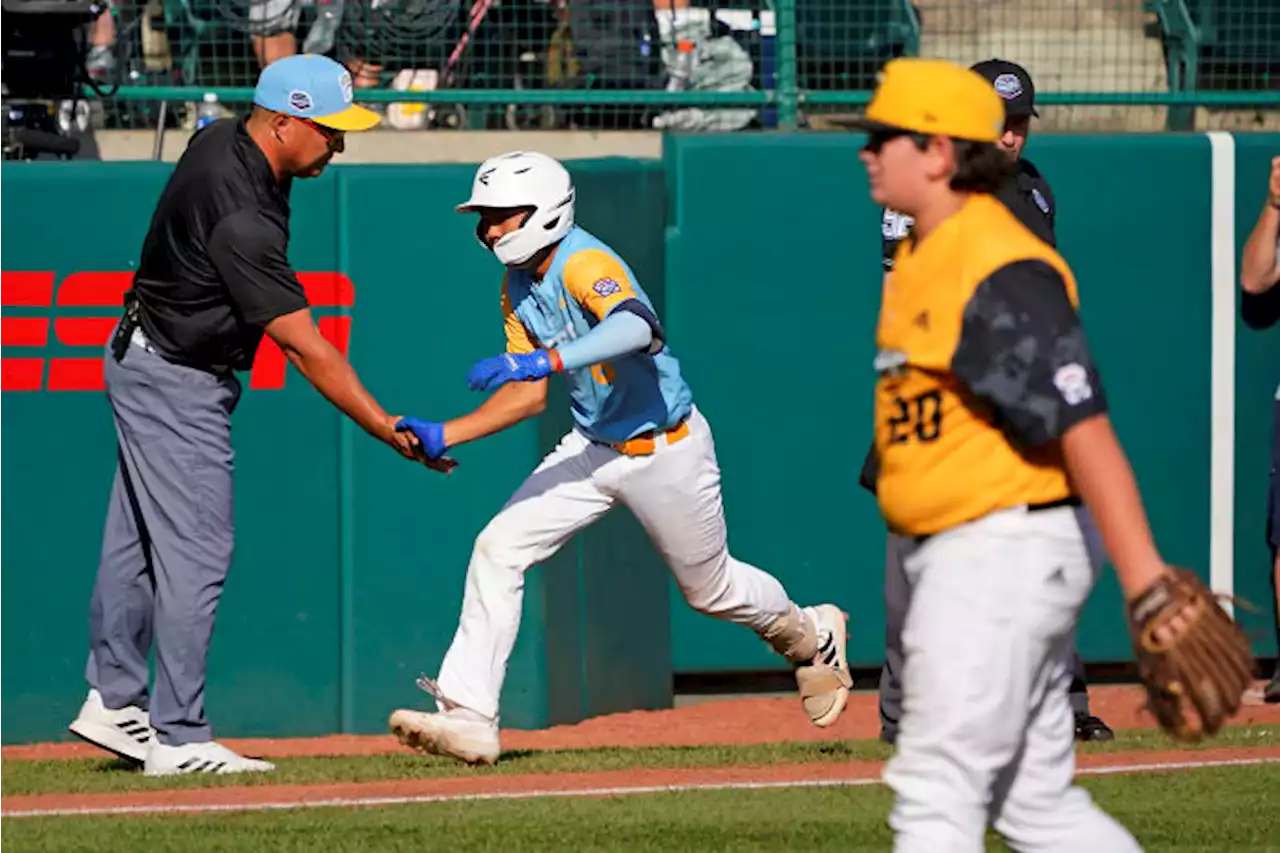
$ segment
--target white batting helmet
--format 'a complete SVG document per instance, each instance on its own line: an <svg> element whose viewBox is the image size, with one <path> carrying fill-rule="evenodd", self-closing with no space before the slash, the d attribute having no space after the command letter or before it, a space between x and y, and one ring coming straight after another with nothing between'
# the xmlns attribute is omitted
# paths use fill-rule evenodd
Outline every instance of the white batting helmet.
<svg viewBox="0 0 1280 853"><path fill-rule="evenodd" d="M462 213L484 208L534 208L519 229L500 238L492 247L494 253L504 265L518 265L526 262L543 249L560 241L574 224L574 189L568 172L558 160L538 152L515 151L494 157L481 164L474 179L470 198L455 209Z"/></svg>

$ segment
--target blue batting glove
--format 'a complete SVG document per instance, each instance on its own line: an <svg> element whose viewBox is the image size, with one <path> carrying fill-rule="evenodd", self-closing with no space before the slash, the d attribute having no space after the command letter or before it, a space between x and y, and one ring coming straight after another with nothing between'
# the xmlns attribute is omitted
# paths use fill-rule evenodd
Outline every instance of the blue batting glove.
<svg viewBox="0 0 1280 853"><path fill-rule="evenodd" d="M532 381L542 379L554 372L551 354L545 350L539 350L529 354L506 353L477 361L468 373L467 378L469 387L473 390L493 390L510 381Z"/></svg>
<svg viewBox="0 0 1280 853"><path fill-rule="evenodd" d="M395 428L398 432L410 431L418 438L427 457L433 459L439 458L447 449L444 440L442 423L430 422L414 418L403 418L396 423Z"/></svg>

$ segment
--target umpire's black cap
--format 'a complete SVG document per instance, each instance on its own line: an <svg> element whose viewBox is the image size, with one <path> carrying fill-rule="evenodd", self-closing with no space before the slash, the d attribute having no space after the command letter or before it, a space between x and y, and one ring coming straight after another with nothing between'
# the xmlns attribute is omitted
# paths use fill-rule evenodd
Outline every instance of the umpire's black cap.
<svg viewBox="0 0 1280 853"><path fill-rule="evenodd" d="M974 64L971 69L990 81L1005 103L1006 116L1012 117L1033 116L1040 117L1034 106L1035 88L1029 73L1021 66L1009 61L998 59L991 59Z"/></svg>

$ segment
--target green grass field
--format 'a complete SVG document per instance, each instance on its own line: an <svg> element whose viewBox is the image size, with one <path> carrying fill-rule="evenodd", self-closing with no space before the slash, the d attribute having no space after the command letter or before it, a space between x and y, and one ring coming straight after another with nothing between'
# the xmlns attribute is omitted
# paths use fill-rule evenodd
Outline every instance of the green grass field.
<svg viewBox="0 0 1280 853"><path fill-rule="evenodd" d="M2 843L13 851L266 851L340 852L369 850L528 851L834 851L891 849L891 836L886 823L891 793L880 785L863 788L696 792L615 798L468 802L347 809L315 809L276 813L220 814L185 817L52 818L5 820ZM1129 827L1147 851L1279 851L1280 767L1269 765L1089 778L1083 783L1100 804ZM1005 849L993 838L987 848Z"/></svg>
<svg viewBox="0 0 1280 853"><path fill-rule="evenodd" d="M46 793L92 793L228 786L341 783L504 774L591 772L645 768L677 768L772 765L887 760L892 748L875 740L850 740L833 742L783 743L742 746L571 750L504 754L501 761L493 767L466 767L455 762L410 753L369 756L312 757L275 760L277 773L220 776L198 775L164 778L146 778L125 761L108 759L34 761L6 760L0 764L0 794L5 796ZM1280 745L1280 725L1228 728L1200 746L1181 747L1187 749ZM1155 730L1121 731L1113 742L1081 745L1083 754L1173 748L1173 741Z"/></svg>
<svg viewBox="0 0 1280 853"><path fill-rule="evenodd" d="M245 813L225 812L186 815L12 818L3 821L1 841L13 851L305 851L313 853L366 850L530 851L641 850L819 851L890 850L891 838L886 819L892 795L882 785L854 787L701 791L609 797L480 800L347 808L331 807ZM282 759L277 774L149 779L119 761L4 761L0 776L2 795L146 792L181 788L333 783L638 769L734 767L883 760L891 750L874 740L727 747L616 749L507 754L495 768L472 768L406 753L380 756ZM1151 851L1280 851L1280 764L1083 777L1081 783ZM1172 742L1155 731L1129 731L1112 743L1084 745L1081 753L1133 752L1137 763L1143 751L1172 749ZM1204 746L1208 748L1280 745L1280 725L1229 728ZM1186 748L1187 761L1195 761L1197 747ZM1005 849L992 837L988 849Z"/></svg>

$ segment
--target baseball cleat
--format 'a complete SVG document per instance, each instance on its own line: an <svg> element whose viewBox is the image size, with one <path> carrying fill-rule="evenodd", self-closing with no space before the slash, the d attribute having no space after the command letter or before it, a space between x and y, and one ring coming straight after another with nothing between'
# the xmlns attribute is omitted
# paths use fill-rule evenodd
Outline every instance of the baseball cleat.
<svg viewBox="0 0 1280 853"><path fill-rule="evenodd" d="M1114 731L1098 717L1086 714L1075 714L1075 736L1078 741L1087 742L1109 741L1114 739Z"/></svg>
<svg viewBox="0 0 1280 853"><path fill-rule="evenodd" d="M1280 703L1280 662L1278 662L1276 670L1273 677L1263 690L1263 702L1271 704Z"/></svg>
<svg viewBox="0 0 1280 853"><path fill-rule="evenodd" d="M404 709L397 710L389 717L389 726L401 743L421 753L450 757L471 764L495 764L500 752L498 729L495 725L478 719L465 709L454 708L448 711L433 713Z"/></svg>
<svg viewBox="0 0 1280 853"><path fill-rule="evenodd" d="M263 760L244 757L216 742L211 741L172 746L153 741L146 758L144 776L185 775L199 773L226 774L250 772L265 772L274 770L276 765Z"/></svg>
<svg viewBox="0 0 1280 853"><path fill-rule="evenodd" d="M815 726L828 727L836 722L846 706L852 682L846 659L847 631L847 615L835 605L826 604L804 609L806 614L811 618L817 631L818 650L812 661L796 668L796 677L805 711Z"/></svg>
<svg viewBox="0 0 1280 853"><path fill-rule="evenodd" d="M85 741L115 754L126 760L141 764L145 763L149 746L154 736L147 711L133 705L114 710L106 708L98 691L91 688L76 718L68 727L71 732Z"/></svg>

